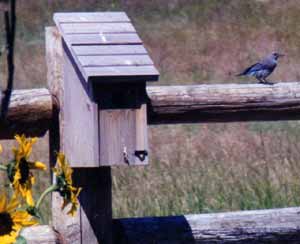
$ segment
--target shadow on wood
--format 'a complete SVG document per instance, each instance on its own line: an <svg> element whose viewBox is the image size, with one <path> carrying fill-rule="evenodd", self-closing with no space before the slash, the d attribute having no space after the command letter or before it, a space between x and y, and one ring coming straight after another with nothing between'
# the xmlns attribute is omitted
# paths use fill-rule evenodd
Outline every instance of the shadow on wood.
<svg viewBox="0 0 300 244"><path fill-rule="evenodd" d="M290 208L263 210L241 211L235 212L221 213L190 215L171 217L130 218L126 219L115 219L113 222L114 231L116 238L115 243L122 244L168 244L225 243L300 243L300 208Z"/></svg>
<svg viewBox="0 0 300 244"><path fill-rule="evenodd" d="M188 220L187 220L185 216L178 216L174 217L160 217L138 218L132 218L126 219L114 220L113 227L114 239L114 243L123 244L158 244L162 243L167 244L177 244L181 243L190 244L195 244L196 242L193 231Z"/></svg>
<svg viewBox="0 0 300 244"><path fill-rule="evenodd" d="M82 240L85 240L85 243L100 243L111 244L112 232L111 233L112 217L112 212L111 171L110 167L101 167L99 168L75 168L73 176L74 184L83 188L79 196L79 200L81 207L80 212L81 230Z"/></svg>

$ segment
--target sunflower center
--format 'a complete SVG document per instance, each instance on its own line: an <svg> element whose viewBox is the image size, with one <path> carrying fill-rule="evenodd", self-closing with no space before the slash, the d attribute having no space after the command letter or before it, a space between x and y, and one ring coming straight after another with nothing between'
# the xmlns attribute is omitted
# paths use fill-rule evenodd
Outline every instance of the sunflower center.
<svg viewBox="0 0 300 244"><path fill-rule="evenodd" d="M10 234L13 230L13 221L9 213L3 212L4 213L0 213L0 236Z"/></svg>
<svg viewBox="0 0 300 244"><path fill-rule="evenodd" d="M20 183L23 184L26 182L29 176L30 171L29 170L28 164L25 158L22 158L20 162L20 170L21 176Z"/></svg>

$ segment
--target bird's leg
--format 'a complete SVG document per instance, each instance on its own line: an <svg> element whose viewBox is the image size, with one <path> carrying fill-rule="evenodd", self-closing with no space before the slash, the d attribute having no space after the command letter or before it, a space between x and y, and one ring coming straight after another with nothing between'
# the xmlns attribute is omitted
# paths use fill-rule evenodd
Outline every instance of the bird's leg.
<svg viewBox="0 0 300 244"><path fill-rule="evenodd" d="M272 82L267 81L266 78L263 78L263 81L266 83L264 84L273 85L275 84Z"/></svg>
<svg viewBox="0 0 300 244"><path fill-rule="evenodd" d="M265 81L264 80L260 78L255 76L255 77L259 82L261 84L265 84Z"/></svg>

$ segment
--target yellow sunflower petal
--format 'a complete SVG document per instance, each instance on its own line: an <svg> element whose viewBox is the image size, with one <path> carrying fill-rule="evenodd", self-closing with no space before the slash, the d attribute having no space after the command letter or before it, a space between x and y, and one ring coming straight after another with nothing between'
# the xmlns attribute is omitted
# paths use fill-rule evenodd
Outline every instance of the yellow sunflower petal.
<svg viewBox="0 0 300 244"><path fill-rule="evenodd" d="M17 170L15 173L15 174L13 178L13 183L12 181L13 184L18 183L22 176L21 175L20 169L18 167Z"/></svg>
<svg viewBox="0 0 300 244"><path fill-rule="evenodd" d="M68 199L64 199L61 207L61 210L65 210L63 209L70 203Z"/></svg>
<svg viewBox="0 0 300 244"><path fill-rule="evenodd" d="M67 184L72 185L73 184L72 177L72 173L69 173L68 171L66 172L65 173L65 179L67 183Z"/></svg>
<svg viewBox="0 0 300 244"><path fill-rule="evenodd" d="M24 139L24 135L20 136L21 135L15 135L15 139L19 144L23 144Z"/></svg>
<svg viewBox="0 0 300 244"><path fill-rule="evenodd" d="M15 155L16 161L18 161L22 158L26 158L27 159L30 155L32 151L32 146L37 140L37 138L26 138L25 135L19 136L21 135L16 135L15 138L19 145L17 149L13 149L13 151Z"/></svg>
<svg viewBox="0 0 300 244"><path fill-rule="evenodd" d="M0 196L0 213L4 211L5 211L6 207L7 200L6 199L6 194L5 193L1 193Z"/></svg>
<svg viewBox="0 0 300 244"><path fill-rule="evenodd" d="M39 161L34 161L36 162L28 162L28 165L30 169L35 169L46 170L47 168L45 164Z"/></svg>
<svg viewBox="0 0 300 244"><path fill-rule="evenodd" d="M77 189L77 193L74 195L76 195L76 199L77 198L82 190L82 188L80 187L78 188Z"/></svg>
<svg viewBox="0 0 300 244"><path fill-rule="evenodd" d="M57 157L58 167L56 172L57 176L59 174L64 174L65 180L68 183L66 184L72 185L72 178L73 170L69 165L66 159L64 154L62 153L58 153Z"/></svg>
<svg viewBox="0 0 300 244"><path fill-rule="evenodd" d="M55 174L55 175L59 175L59 172L57 168L54 168L52 169Z"/></svg>
<svg viewBox="0 0 300 244"><path fill-rule="evenodd" d="M19 233L19 229L18 231L13 231L6 235L4 235L0 236L0 243L3 244L11 244L15 243L17 237Z"/></svg>
<svg viewBox="0 0 300 244"><path fill-rule="evenodd" d="M11 222L4 222L0 224L6 225L2 230L7 230L7 232L3 233L3 231L0 235L0 243L3 244L11 244L15 243L16 239L19 234L20 230L25 226L30 226L35 224L38 222L34 219L33 219L31 215L27 213L28 212L23 210L21 211L17 210L19 203L15 194L10 200L8 205L7 200L3 201L4 197L6 200L6 195L2 194L1 197L1 204L4 206L2 210L1 208L1 213L4 213L9 215L11 219Z"/></svg>
<svg viewBox="0 0 300 244"><path fill-rule="evenodd" d="M31 144L32 144L36 143L38 139L36 138L38 137L35 137L31 138Z"/></svg>
<svg viewBox="0 0 300 244"><path fill-rule="evenodd" d="M32 151L32 145L28 143L29 144L25 145L23 150L25 150L23 152L24 156L26 159L29 158L30 155Z"/></svg>
<svg viewBox="0 0 300 244"><path fill-rule="evenodd" d="M32 175L31 174L28 178L27 183L27 188L31 189L31 188L35 183L35 177Z"/></svg>
<svg viewBox="0 0 300 244"><path fill-rule="evenodd" d="M17 208L20 204L20 203L16 195L14 194L12 198L6 208L7 213L8 212L11 212Z"/></svg>
<svg viewBox="0 0 300 244"><path fill-rule="evenodd" d="M67 205L71 204L71 206L68 212L67 213L73 216L76 212L79 204L77 198L81 190L81 188L77 188L72 185L72 178L73 170L69 165L63 153L58 153L57 158L57 164L56 168L53 169L54 173L62 179L65 185L62 185L64 193L66 192L69 194L66 194L64 200L63 198L63 203L61 207L62 211Z"/></svg>
<svg viewBox="0 0 300 244"><path fill-rule="evenodd" d="M31 226L36 224L39 222L36 219L32 218L32 217L27 211L23 211L17 211L14 213L12 215L13 222L17 224L15 225L27 226Z"/></svg>
<svg viewBox="0 0 300 244"><path fill-rule="evenodd" d="M65 160L65 155L62 153L58 153L57 158L57 162L60 167L63 167Z"/></svg>
<svg viewBox="0 0 300 244"><path fill-rule="evenodd" d="M34 199L33 199L31 190L27 190L26 195L26 203L30 206L34 206L35 202L34 204Z"/></svg>
<svg viewBox="0 0 300 244"><path fill-rule="evenodd" d="M67 212L67 214L72 216L73 218L74 216L75 215L77 211L77 207L78 203L73 203L70 210Z"/></svg>

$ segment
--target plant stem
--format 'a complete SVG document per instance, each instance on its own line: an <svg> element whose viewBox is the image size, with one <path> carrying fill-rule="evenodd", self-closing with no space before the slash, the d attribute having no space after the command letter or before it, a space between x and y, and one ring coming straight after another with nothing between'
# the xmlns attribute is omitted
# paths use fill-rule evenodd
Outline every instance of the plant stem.
<svg viewBox="0 0 300 244"><path fill-rule="evenodd" d="M0 170L5 171L7 171L7 166L6 166L2 164L0 164Z"/></svg>
<svg viewBox="0 0 300 244"><path fill-rule="evenodd" d="M50 193L57 190L58 188L58 186L56 185L52 185L44 191L41 195L37 202L36 207L36 208L39 212L39 208L44 198Z"/></svg>

